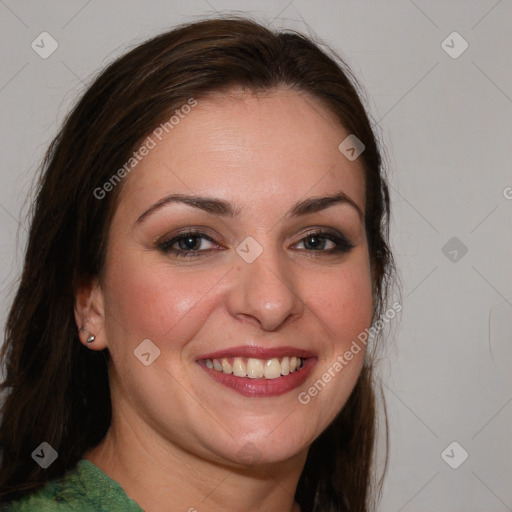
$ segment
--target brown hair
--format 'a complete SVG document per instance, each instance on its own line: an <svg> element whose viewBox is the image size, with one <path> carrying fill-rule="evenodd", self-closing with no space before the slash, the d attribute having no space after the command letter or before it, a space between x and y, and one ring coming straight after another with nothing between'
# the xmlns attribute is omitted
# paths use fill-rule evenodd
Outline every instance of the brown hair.
<svg viewBox="0 0 512 512"><path fill-rule="evenodd" d="M0 468L0 504L36 490L73 467L84 453L101 442L111 423L111 407L108 380L109 351L90 351L79 342L73 311L75 293L79 285L102 272L108 231L122 183L101 201L92 192L109 180L130 156L141 140L191 97L199 98L237 85L256 92L281 87L308 93L331 111L350 134L355 134L366 146L360 158L365 171L366 189L365 226L368 240L374 288L374 319L383 312L393 268L392 256L387 244L389 211L388 192L376 139L349 69L340 58L321 49L319 44L296 32L274 32L246 18L233 17L186 24L143 43L113 62L97 77L68 116L45 156L33 209L22 277L5 326L5 342L0 353L6 374L0 389L5 392L0 429L0 449L4 452ZM376 419L371 357L367 360L348 402L333 422L312 444L295 496L304 511L370 511L373 455ZM45 440L60 454L50 468L42 469L31 458L32 451Z"/></svg>

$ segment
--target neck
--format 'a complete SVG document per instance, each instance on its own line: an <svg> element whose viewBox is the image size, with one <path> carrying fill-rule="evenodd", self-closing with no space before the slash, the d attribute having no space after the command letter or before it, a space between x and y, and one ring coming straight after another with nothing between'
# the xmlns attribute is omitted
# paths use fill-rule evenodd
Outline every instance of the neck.
<svg viewBox="0 0 512 512"><path fill-rule="evenodd" d="M294 500L296 487L306 460L307 450L284 462L249 467L215 463L184 450L162 438L145 424L133 418L121 417L117 418L114 412L111 427L103 441L95 448L86 453L84 457L121 485L129 497L133 499L147 512L183 510L193 512L204 510L211 512L220 512L233 509L234 502L238 512L266 511L271 512L301 512Z"/></svg>

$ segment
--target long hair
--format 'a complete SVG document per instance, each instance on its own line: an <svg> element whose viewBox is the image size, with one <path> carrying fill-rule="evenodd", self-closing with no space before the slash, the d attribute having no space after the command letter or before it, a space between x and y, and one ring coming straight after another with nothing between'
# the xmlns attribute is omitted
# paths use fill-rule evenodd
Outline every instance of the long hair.
<svg viewBox="0 0 512 512"><path fill-rule="evenodd" d="M335 53L321 48L321 44L293 31L275 32L247 18L232 17L185 24L141 44L111 63L93 82L69 114L45 156L38 181L22 274L6 323L5 340L0 355L6 376L0 387L5 396L1 411L0 445L3 455L0 467L0 504L34 491L73 468L84 453L101 442L111 424L111 407L108 380L109 353L88 350L79 341L73 311L75 293L81 283L101 274L104 263L108 231L122 183L101 200L94 195L130 157L140 141L192 97L196 99L237 86L257 92L281 87L308 93L334 114L342 126L366 145L360 157L364 170L366 189L365 223L372 271L375 319L383 310L394 263L388 246L389 202L388 191L377 141L350 70ZM372 464L376 431L375 388L370 354L348 401L332 424L312 443L295 497L305 512L349 511L364 512L371 509ZM32 451L45 440L58 452L58 459L45 470L31 459Z"/></svg>

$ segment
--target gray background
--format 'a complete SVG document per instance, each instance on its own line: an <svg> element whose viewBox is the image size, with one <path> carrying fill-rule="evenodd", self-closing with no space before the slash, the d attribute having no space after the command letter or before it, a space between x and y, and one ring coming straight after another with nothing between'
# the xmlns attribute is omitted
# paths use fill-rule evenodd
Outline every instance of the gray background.
<svg viewBox="0 0 512 512"><path fill-rule="evenodd" d="M14 281L20 268L26 234L27 192L44 151L75 98L105 64L137 42L177 24L218 12L246 12L277 27L293 28L306 32L310 29L344 56L367 90L369 108L377 123L387 154L392 190L392 242L402 279L402 318L393 322L388 347L380 366L388 407L390 434L389 470L379 512L456 512L512 510L512 343L512 150L512 75L510 61L512 42L512 4L510 0L451 1L415 0L369 2L353 1L230 1L226 0L168 1L28 1L0 0L1 107L0 196L0 320L4 323ZM30 46L42 31L48 31L60 46L48 59L42 59ZM450 57L441 44L455 30L470 46L457 58ZM440 455L455 440L458 444L445 458L455 465L465 449L470 457L456 469L451 468ZM461 51L461 40L451 37L444 44L452 53Z"/></svg>

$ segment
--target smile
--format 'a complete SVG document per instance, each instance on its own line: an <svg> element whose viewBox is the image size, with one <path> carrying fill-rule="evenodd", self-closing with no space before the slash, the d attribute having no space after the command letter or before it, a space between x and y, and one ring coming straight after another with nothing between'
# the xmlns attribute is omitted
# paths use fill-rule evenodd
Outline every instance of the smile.
<svg viewBox="0 0 512 512"><path fill-rule="evenodd" d="M278 396L289 392L297 388L304 383L317 361L316 355L308 351L291 347L267 348L252 346L242 346L204 355L195 361L215 381L247 397L267 397Z"/></svg>
<svg viewBox="0 0 512 512"><path fill-rule="evenodd" d="M207 359L203 361L207 368L212 369L227 374L232 374L238 377L243 377L253 379L275 379L300 370L305 365L305 358L294 356L290 357L286 356L281 358L261 359L236 357L232 358L212 359Z"/></svg>

